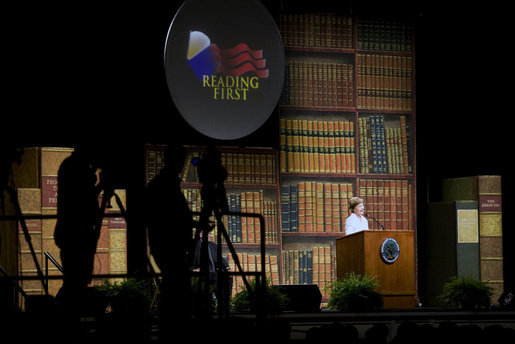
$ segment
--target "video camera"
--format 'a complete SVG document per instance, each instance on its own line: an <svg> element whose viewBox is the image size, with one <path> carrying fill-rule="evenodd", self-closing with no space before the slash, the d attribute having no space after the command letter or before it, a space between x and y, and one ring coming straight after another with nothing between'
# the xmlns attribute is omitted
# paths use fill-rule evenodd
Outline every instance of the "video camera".
<svg viewBox="0 0 515 344"><path fill-rule="evenodd" d="M199 181L202 185L200 193L205 206L209 209L216 209L223 213L224 212L228 211L228 207L224 183L227 178L227 170L222 166L221 159L221 154L212 146L209 145L204 155L200 158L193 159L192 164L197 167L197 173Z"/></svg>

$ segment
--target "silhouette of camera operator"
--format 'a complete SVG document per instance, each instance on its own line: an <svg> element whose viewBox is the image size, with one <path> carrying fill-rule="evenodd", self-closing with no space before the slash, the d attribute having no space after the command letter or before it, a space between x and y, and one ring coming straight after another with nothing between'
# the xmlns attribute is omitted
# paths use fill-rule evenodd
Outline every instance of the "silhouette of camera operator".
<svg viewBox="0 0 515 344"><path fill-rule="evenodd" d="M189 265L193 228L193 218L187 202L181 190L179 174L182 170L186 155L184 147L177 145L169 145L164 152L164 166L158 175L148 183L145 196L146 218L150 251L162 273L163 278L160 288L160 298L161 335L164 340L169 339L170 331L185 331L191 314L191 287Z"/></svg>
<svg viewBox="0 0 515 344"><path fill-rule="evenodd" d="M101 210L99 206L100 180L100 170L94 150L89 146L78 146L70 156L63 161L59 168L58 173L57 220L54 232L55 243L60 249L60 256L63 269L63 286L59 293L62 298L63 306L69 321L77 320L80 313L86 305L87 287L92 279L93 267L99 231L98 224L101 217Z"/></svg>

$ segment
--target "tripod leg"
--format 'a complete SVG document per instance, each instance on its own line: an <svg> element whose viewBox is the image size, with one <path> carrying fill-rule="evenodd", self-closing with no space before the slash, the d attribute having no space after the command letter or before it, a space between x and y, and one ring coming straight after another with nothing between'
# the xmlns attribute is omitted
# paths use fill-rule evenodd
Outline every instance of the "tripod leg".
<svg viewBox="0 0 515 344"><path fill-rule="evenodd" d="M34 261L37 272L37 274L40 279L44 289L46 295L48 296L48 286L45 280L40 266L33 247L31 237L29 232L24 218L20 207L17 195L16 190L9 188L9 192L11 196L11 200L15 207L16 214L21 225L23 233Z"/></svg>
<svg viewBox="0 0 515 344"><path fill-rule="evenodd" d="M241 272L243 272L239 259L237 255L223 223L221 219L221 215L219 211L215 209L215 214L217 221L218 227L219 225L218 229L224 237L224 238L236 265ZM245 285L250 294L252 295L252 292L250 288L250 285L247 280L245 275L242 275L242 278Z"/></svg>

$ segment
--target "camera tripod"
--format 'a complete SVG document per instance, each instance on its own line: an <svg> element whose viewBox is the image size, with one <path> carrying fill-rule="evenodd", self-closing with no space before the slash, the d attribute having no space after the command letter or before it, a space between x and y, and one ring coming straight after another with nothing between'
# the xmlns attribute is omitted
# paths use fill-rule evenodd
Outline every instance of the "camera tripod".
<svg viewBox="0 0 515 344"><path fill-rule="evenodd" d="M203 202L200 214L199 225L195 237L199 238L201 232L204 239L213 228L209 223L209 218L214 215L216 220L218 253L215 269L217 276L217 290L223 290L226 275L240 275L251 299L255 302L258 319L263 315L262 308L263 304L262 300L266 286L265 261L265 221L261 214L234 212L229 211L224 183L228 173L221 164L219 154L213 146L208 146L207 155L197 163L197 170L199 179L202 184L200 193ZM244 271L222 220L222 216L236 216L255 217L259 219L262 230L260 231L261 271L257 272L248 272ZM199 285L208 288L200 292L205 296L204 302L209 302L208 240L202 240L200 260L201 273ZM222 264L222 236L225 242L239 272L226 272ZM218 318L223 318L228 315L229 303L227 298L223 297L218 300ZM255 290L252 290L247 277L253 274L256 278Z"/></svg>

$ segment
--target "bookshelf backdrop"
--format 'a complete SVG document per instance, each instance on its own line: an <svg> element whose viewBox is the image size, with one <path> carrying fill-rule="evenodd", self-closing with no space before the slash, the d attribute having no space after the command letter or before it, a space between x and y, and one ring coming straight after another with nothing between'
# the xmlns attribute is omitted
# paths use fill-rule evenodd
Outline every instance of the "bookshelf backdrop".
<svg viewBox="0 0 515 344"><path fill-rule="evenodd" d="M328 288L336 277L335 239L345 235L345 220L348 215L347 202L351 196L361 196L365 201L366 211L389 230L414 231L416 222L415 201L415 156L414 69L413 34L411 24L398 20L353 18L330 13L294 13L279 15L278 25L282 34L286 55L285 81L279 104L279 148L220 147L222 162L228 172L226 184L228 203L231 210L262 213L266 218L267 275L272 284L317 284L325 300L329 297ZM229 217L223 220L246 271L259 270L259 231L264 230L251 219ZM200 211L199 185L191 158L199 156L200 147L189 147L187 160L182 175L182 186L192 210ZM162 168L162 146L148 145L146 150L147 182ZM369 219L370 229L377 230L379 226ZM233 294L239 290L240 280L233 287Z"/></svg>
<svg viewBox="0 0 515 344"><path fill-rule="evenodd" d="M279 106L280 145L279 149L282 276L282 283L317 283L325 300L329 296L326 288L335 280L335 238L345 235L345 220L348 215L347 202L350 197L358 196L364 199L366 211L389 230L416 231L415 112L413 30L409 22L386 18L352 18L330 13L292 13L280 15L278 22L286 52L286 70L285 83ZM370 229L377 230L380 226L369 218Z"/></svg>

